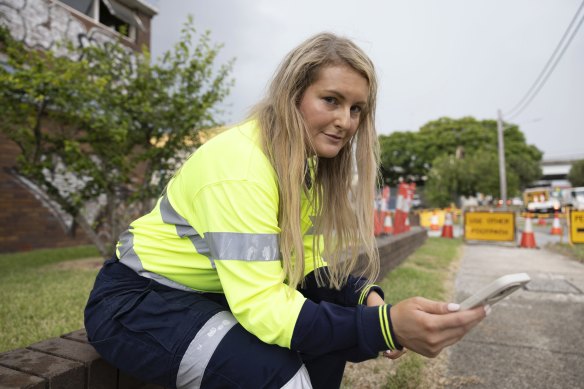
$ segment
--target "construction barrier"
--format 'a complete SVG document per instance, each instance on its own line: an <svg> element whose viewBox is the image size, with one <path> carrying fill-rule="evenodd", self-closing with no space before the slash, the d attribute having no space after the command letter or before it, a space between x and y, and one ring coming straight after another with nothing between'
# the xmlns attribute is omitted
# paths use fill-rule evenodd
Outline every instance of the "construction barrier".
<svg viewBox="0 0 584 389"><path fill-rule="evenodd" d="M464 212L464 239L472 241L501 241L505 242L516 241L515 234L515 213L502 211L490 212L482 211Z"/></svg>
<svg viewBox="0 0 584 389"><path fill-rule="evenodd" d="M584 211L577 211L571 210L568 220L569 220L569 228L570 242L573 244L584 244Z"/></svg>

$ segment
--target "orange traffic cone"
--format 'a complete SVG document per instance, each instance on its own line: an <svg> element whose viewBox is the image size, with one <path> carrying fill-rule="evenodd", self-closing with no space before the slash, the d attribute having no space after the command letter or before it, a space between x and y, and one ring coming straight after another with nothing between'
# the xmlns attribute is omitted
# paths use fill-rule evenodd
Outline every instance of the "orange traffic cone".
<svg viewBox="0 0 584 389"><path fill-rule="evenodd" d="M559 221L558 213L555 213L552 226L550 233L552 235L562 235L563 233L562 228L560 224L560 219Z"/></svg>
<svg viewBox="0 0 584 389"><path fill-rule="evenodd" d="M393 224L391 214L390 212L386 212L384 220L383 229L384 234L385 234L389 235L393 233Z"/></svg>
<svg viewBox="0 0 584 389"><path fill-rule="evenodd" d="M440 229L439 222L439 218L435 211L432 213L430 224L430 230L435 231L439 231Z"/></svg>
<svg viewBox="0 0 584 389"><path fill-rule="evenodd" d="M535 238L532 226L531 215L528 215L525 219L525 227L522 235L520 247L523 248L537 248L536 241L535 243Z"/></svg>
<svg viewBox="0 0 584 389"><path fill-rule="evenodd" d="M543 215L539 215L538 218L538 225L542 226L546 226L547 222L546 223L546 219Z"/></svg>
<svg viewBox="0 0 584 389"><path fill-rule="evenodd" d="M405 232L410 231L410 226L409 213L406 217L405 222L405 226L404 230Z"/></svg>
<svg viewBox="0 0 584 389"><path fill-rule="evenodd" d="M445 222L442 231L441 237L446 238L453 238L453 226L451 213L446 213L445 218Z"/></svg>

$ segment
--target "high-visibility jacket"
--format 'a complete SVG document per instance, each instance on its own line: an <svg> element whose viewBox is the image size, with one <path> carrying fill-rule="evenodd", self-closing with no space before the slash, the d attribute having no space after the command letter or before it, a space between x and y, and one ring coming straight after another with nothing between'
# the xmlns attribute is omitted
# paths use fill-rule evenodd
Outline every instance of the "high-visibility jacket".
<svg viewBox="0 0 584 389"><path fill-rule="evenodd" d="M141 275L175 288L197 292L223 293L234 316L241 325L264 342L311 353L350 349L359 350L356 355L372 355L383 349L395 348L389 321L388 306L369 308L361 305L372 287L382 294L378 287L364 284L364 280L351 277L343 290L337 291L334 303L319 300L324 288L318 288L314 282L308 282L310 290L293 291L285 284L280 256L278 219L279 193L276 173L260 146L256 121L249 121L217 136L199 148L184 164L175 175L151 212L133 222L121 236L117 248L117 255L121 262ZM303 196L301 218L307 281L314 280L314 262L326 272L326 264L312 248L314 212L308 200Z"/></svg>

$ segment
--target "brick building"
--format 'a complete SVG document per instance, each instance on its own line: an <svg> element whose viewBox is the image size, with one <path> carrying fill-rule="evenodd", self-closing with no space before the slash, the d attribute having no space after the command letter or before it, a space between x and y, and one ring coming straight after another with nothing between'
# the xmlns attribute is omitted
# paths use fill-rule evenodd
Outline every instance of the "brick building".
<svg viewBox="0 0 584 389"><path fill-rule="evenodd" d="M32 49L49 50L59 50L57 42L68 40L77 45L102 44L121 38L125 45L134 50L139 50L143 45L150 46L151 28L151 19L158 13L154 8L140 0L0 0L0 25L7 27L15 38L24 42L26 46ZM48 199L31 183L16 174L13 168L20 152L19 148L4 135L0 133L0 253L45 248L63 247L90 243L80 229L74 228L73 221L55 204ZM0 62L4 62L5 58L0 52Z"/></svg>

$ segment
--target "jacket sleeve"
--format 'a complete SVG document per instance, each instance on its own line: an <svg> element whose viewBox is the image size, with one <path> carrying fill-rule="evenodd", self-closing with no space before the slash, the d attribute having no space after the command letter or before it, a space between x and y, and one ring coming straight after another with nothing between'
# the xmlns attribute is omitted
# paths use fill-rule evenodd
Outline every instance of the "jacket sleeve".
<svg viewBox="0 0 584 389"><path fill-rule="evenodd" d="M369 282L366 278L361 277L357 277L350 275L340 290L331 289L327 286L329 278L329 270L327 266L323 266L314 270L306 276L302 285L299 290L304 296L317 303L325 301L348 307L354 307L359 304L366 304L366 300L369 294L373 291L377 292L384 299L384 291L378 286ZM321 278L323 286L319 286L317 282L317 278Z"/></svg>

